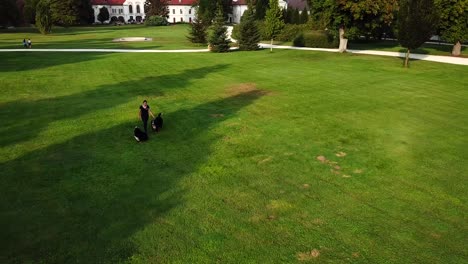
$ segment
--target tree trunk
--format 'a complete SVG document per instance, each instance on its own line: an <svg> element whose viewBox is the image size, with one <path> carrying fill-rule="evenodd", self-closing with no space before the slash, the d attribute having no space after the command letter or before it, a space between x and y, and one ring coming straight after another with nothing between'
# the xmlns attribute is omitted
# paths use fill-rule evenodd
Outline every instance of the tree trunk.
<svg viewBox="0 0 468 264"><path fill-rule="evenodd" d="M458 42L453 46L452 55L453 56L460 56L461 54L461 43L460 41L456 41Z"/></svg>
<svg viewBox="0 0 468 264"><path fill-rule="evenodd" d="M339 52L343 53L346 52L347 48L347 45L348 39L344 38L344 34L345 34L344 28L340 28L339 31L339 40L340 38L339 47Z"/></svg>
<svg viewBox="0 0 468 264"><path fill-rule="evenodd" d="M272 52L273 41L273 37L271 40L270 52Z"/></svg>
<svg viewBox="0 0 468 264"><path fill-rule="evenodd" d="M407 68L408 68L408 65L410 53L410 49L408 47L405 59L404 67Z"/></svg>

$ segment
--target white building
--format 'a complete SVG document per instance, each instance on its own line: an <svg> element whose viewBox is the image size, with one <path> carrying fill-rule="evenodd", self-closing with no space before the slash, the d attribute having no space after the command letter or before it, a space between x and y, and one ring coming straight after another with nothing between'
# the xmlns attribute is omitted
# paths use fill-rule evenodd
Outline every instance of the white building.
<svg viewBox="0 0 468 264"><path fill-rule="evenodd" d="M132 21L141 22L145 19L144 7L146 0L91 0L92 5L95 17L95 23L99 22L97 19L100 8L105 7L109 10L110 20L103 22L106 23L113 21L121 21L127 23ZM196 0L169 0L168 5L169 15L168 22L173 23L191 23L195 18L195 11ZM228 18L230 23L240 23L240 19L247 8L248 8L246 0L233 0L233 11ZM281 8L285 8L287 4L284 0L280 0L279 4Z"/></svg>

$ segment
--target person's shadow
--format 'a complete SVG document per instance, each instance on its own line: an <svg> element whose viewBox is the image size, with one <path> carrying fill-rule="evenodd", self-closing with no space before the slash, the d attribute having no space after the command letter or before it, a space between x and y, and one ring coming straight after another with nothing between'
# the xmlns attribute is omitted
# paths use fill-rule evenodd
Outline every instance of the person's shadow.
<svg viewBox="0 0 468 264"><path fill-rule="evenodd" d="M211 147L222 135L210 133L210 129L227 119L234 117L238 111L251 104L263 95L262 91L254 90L202 104L190 109L182 109L165 115L165 126L159 134L151 134L149 142L137 143L133 137L133 123L120 124L108 129L78 136L66 142L35 151L16 159L0 164L2 171L0 210L1 236L0 263L103 263L116 263L124 260L135 253L136 247L131 241L131 236L149 224L154 223L174 207L183 204L183 189L177 185L178 181L196 170L212 153Z"/></svg>

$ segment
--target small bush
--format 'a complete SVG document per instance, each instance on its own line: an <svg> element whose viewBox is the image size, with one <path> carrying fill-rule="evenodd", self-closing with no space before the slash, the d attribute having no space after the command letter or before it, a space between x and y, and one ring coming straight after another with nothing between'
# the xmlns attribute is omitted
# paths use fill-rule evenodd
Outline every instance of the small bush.
<svg viewBox="0 0 468 264"><path fill-rule="evenodd" d="M282 29L281 33L277 36L277 40L282 41L293 41L298 34L305 32L308 28L309 27L305 24L296 25L294 24L286 24L284 28Z"/></svg>
<svg viewBox="0 0 468 264"><path fill-rule="evenodd" d="M239 40L240 36L240 29L239 24L235 24L234 26L233 24L232 37L233 39L238 40Z"/></svg>
<svg viewBox="0 0 468 264"><path fill-rule="evenodd" d="M166 18L165 18L161 16L151 16L145 20L145 25L148 26L167 26L169 24Z"/></svg>
<svg viewBox="0 0 468 264"><path fill-rule="evenodd" d="M293 44L295 46L301 47L322 48L334 48L338 47L338 43L336 39L332 36L334 35L329 34L325 31L308 31L300 34L294 39Z"/></svg>

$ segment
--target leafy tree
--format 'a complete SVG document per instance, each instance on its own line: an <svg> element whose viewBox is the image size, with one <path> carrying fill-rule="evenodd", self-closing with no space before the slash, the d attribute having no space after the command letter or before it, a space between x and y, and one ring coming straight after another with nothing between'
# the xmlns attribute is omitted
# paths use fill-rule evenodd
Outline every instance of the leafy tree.
<svg viewBox="0 0 468 264"><path fill-rule="evenodd" d="M145 7L144 9L146 13L146 17L155 16L161 16L167 18L169 17L168 0L149 0L145 2Z"/></svg>
<svg viewBox="0 0 468 264"><path fill-rule="evenodd" d="M232 0L198 0L198 12L200 13L200 17L203 22L209 24L213 21L217 13L218 7L220 5L222 9L223 19L227 21L228 15L232 13Z"/></svg>
<svg viewBox="0 0 468 264"><path fill-rule="evenodd" d="M300 24L304 24L307 23L309 18L308 11L306 7L304 7L304 9L302 11L300 18Z"/></svg>
<svg viewBox="0 0 468 264"><path fill-rule="evenodd" d="M438 28L439 33L443 39L454 44L452 51L452 55L457 56L461 56L461 42L468 40L468 0L436 0L435 3L438 8L438 10L440 17Z"/></svg>
<svg viewBox="0 0 468 264"><path fill-rule="evenodd" d="M227 36L227 30L224 24L225 20L223 13L223 10L221 5L220 5L216 14L212 28L212 31L209 38L209 42L211 50L211 51L216 52L228 52L230 47L229 46L230 41Z"/></svg>
<svg viewBox="0 0 468 264"><path fill-rule="evenodd" d="M50 0L51 3L50 7L50 11L52 15L53 23L64 26L69 26L77 23L79 19L77 6L75 4L75 0Z"/></svg>
<svg viewBox="0 0 468 264"><path fill-rule="evenodd" d="M103 7L99 9L99 13L97 17L98 21L101 21L99 22L103 23L108 20L109 20L110 15L108 9L105 7Z"/></svg>
<svg viewBox="0 0 468 264"><path fill-rule="evenodd" d="M52 14L50 10L51 3L50 0L40 0L37 5L36 8L36 26L42 34L47 34L51 32L52 26L53 25Z"/></svg>
<svg viewBox="0 0 468 264"><path fill-rule="evenodd" d="M192 23L191 24L189 30L189 35L186 37L193 43L206 44L207 42L207 34L206 30L207 30L206 24L201 21L200 16L198 12L196 12L196 16Z"/></svg>
<svg viewBox="0 0 468 264"><path fill-rule="evenodd" d="M398 8L398 0L356 0L352 1L344 0L338 0L334 1L326 0L308 0L309 5L313 22L318 28L335 30L340 28L343 33L341 40L349 38L353 39L363 35L367 37L380 38L386 31L390 31L391 26L395 21L395 15Z"/></svg>
<svg viewBox="0 0 468 264"><path fill-rule="evenodd" d="M406 57L404 65L408 68L408 65L410 50L418 48L432 36L437 25L437 18L436 9L433 0L400 0L400 8L398 16L398 38L399 42L403 47L407 48Z"/></svg>
<svg viewBox="0 0 468 264"><path fill-rule="evenodd" d="M11 25L17 25L20 21L20 14L15 0L0 0L0 25L6 25L4 26Z"/></svg>
<svg viewBox="0 0 468 264"><path fill-rule="evenodd" d="M275 37L279 34L284 26L284 23L282 19L282 11L280 10L278 0L270 0L269 4L270 8L267 10L265 18L265 32L267 36L271 39L271 45L273 45L273 41ZM271 46L270 51L272 51L272 47Z"/></svg>
<svg viewBox="0 0 468 264"><path fill-rule="evenodd" d="M240 27L239 46L239 50L256 50L259 48L258 44L260 41L260 33L255 19L255 15L253 9L253 5L249 4L248 9L244 13L242 17L241 22L239 26Z"/></svg>
<svg viewBox="0 0 468 264"><path fill-rule="evenodd" d="M270 6L269 5L269 0L256 0L255 3L255 13L256 19L261 20L262 20L265 18L266 14L266 12Z"/></svg>

